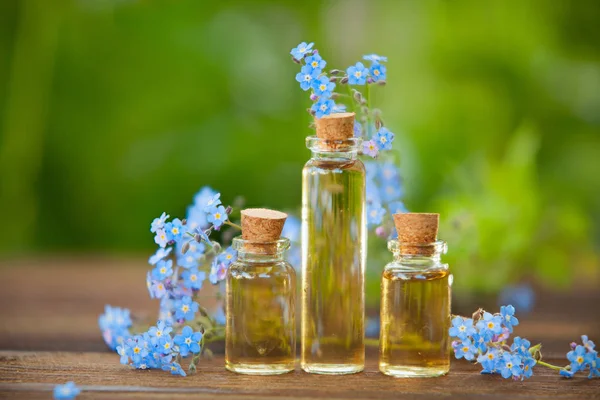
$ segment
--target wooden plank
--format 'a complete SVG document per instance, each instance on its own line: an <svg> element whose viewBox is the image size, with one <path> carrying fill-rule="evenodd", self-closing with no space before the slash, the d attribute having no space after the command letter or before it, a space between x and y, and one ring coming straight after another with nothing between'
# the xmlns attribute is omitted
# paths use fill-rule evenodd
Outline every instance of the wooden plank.
<svg viewBox="0 0 600 400"><path fill-rule="evenodd" d="M193 397L200 399L223 397L235 399L341 399L348 398L381 399L396 398L437 399L441 397L484 398L600 398L600 380L579 379L568 381L558 377L555 372L540 368L532 379L522 382L507 381L497 376L478 375L479 368L461 360L453 362L449 376L433 379L394 379L378 373L376 349L372 348L367 352L367 367L365 373L348 376L320 376L306 374L300 371L278 377L252 377L233 374L224 370L222 354L210 361L203 361L196 375L185 378L175 377L161 371L135 371L119 364L117 355L106 350L97 327L97 318L106 303L131 308L134 312L152 318L157 310L158 302L148 298L145 285L145 274L148 268L144 256L130 259L61 259L38 261L0 262L3 286L0 296L0 319L0 394L0 398L35 399L50 399L50 391L55 384L73 380L85 390L80 399L176 399ZM557 294L543 292L538 295L538 304L534 314L522 318L515 334L529 338L533 342L543 341L545 358L556 358L556 363L563 364L569 343L585 333L600 342L600 308L587 305L600 304L600 291ZM458 314L472 312L475 304L461 301L453 311ZM477 298L486 307L494 307L493 301Z"/></svg>
<svg viewBox="0 0 600 400"><path fill-rule="evenodd" d="M48 390L55 384L73 380L87 392L121 394L110 398L126 398L133 393L145 398L159 394L193 394L200 399L219 395L234 398L285 398L340 399L439 398L454 394L490 397L534 397L541 394L556 394L576 398L600 398L600 381L583 379L566 380L559 377L555 372L540 368L534 377L524 382L516 382L499 377L478 374L478 367L462 361L454 361L449 376L433 379L394 379L378 373L376 357L368 357L366 371L360 374L343 376L323 376L307 374L298 370L289 374L267 377L238 375L225 370L222 356L201 362L197 374L184 378L170 375L162 371L137 371L119 364L117 355L110 353L4 352L0 353L0 393L22 392L33 393Z"/></svg>

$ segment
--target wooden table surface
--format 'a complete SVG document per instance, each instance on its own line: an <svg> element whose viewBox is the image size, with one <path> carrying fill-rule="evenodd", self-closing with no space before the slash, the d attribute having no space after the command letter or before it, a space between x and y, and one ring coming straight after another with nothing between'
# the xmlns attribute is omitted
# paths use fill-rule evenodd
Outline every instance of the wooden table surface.
<svg viewBox="0 0 600 400"><path fill-rule="evenodd" d="M479 368L462 360L454 361L449 376L430 379L395 379L380 374L377 369L377 353L375 348L368 349L365 373L345 376L317 376L297 371L286 375L270 377L253 377L234 374L224 370L223 355L216 354L214 360L202 360L197 373L186 378L176 377L162 371L136 371L119 364L119 357L105 347L97 326L97 318L106 303L130 308L134 312L153 316L157 309L157 302L148 298L145 286L146 265L140 259L103 259L97 258L35 261L0 261L1 288L0 293L0 398L31 399L51 399L53 385L72 380L83 390L78 399L211 399L215 397L238 399L358 399L521 398L547 398L600 399L600 379L590 380L581 377L573 380L562 379L554 371L536 367L534 377L524 382L516 382L499 377L478 374ZM596 290L572 294L541 294L534 313L522 318L516 334L544 344L544 358L558 364L566 364L565 354L571 341L578 341L581 334L586 333L600 344L600 292ZM452 310L457 313L474 310Z"/></svg>

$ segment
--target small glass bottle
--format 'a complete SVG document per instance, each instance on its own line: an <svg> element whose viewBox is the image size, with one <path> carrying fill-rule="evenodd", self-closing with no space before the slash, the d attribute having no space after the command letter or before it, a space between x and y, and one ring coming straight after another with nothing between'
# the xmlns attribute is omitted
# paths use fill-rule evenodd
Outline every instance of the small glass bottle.
<svg viewBox="0 0 600 400"><path fill-rule="evenodd" d="M226 280L227 293L225 362L228 370L242 374L269 375L286 373L294 370L296 354L296 324L295 320L296 292L296 278L294 269L284 258L284 253L290 246L290 240L279 237L287 215L276 211L261 209L248 209L242 211L242 238L233 238L233 247L238 253L238 258L228 269ZM275 233L269 233L269 225L271 232L275 226Z"/></svg>
<svg viewBox="0 0 600 400"><path fill-rule="evenodd" d="M396 377L432 377L446 374L450 367L449 331L451 315L451 287L453 278L449 271L448 265L441 262L441 255L446 253L446 243L437 239L438 214L405 213L393 215L400 239L388 241L388 247L394 255L394 261L386 265L382 275L381 292L380 354L379 367L382 373Z"/></svg>
<svg viewBox="0 0 600 400"><path fill-rule="evenodd" d="M307 146L312 152L312 158L306 163L303 172L302 233L302 289L301 364L303 370L310 373L327 374L346 374L359 372L364 369L364 285L366 242L365 167L357 157L362 140L353 137L354 113L339 113L315 120L317 136L307 138Z"/></svg>

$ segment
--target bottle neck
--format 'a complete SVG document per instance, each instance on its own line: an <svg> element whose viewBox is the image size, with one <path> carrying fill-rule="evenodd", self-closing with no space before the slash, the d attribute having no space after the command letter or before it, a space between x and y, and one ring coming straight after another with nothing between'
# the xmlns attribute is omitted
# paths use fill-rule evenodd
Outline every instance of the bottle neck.
<svg viewBox="0 0 600 400"><path fill-rule="evenodd" d="M357 159L359 153L361 148L362 142L362 138L350 138L343 140L327 140L319 138L316 136L311 136L306 138L306 145L311 151L313 159L335 161L344 161Z"/></svg>
<svg viewBox="0 0 600 400"><path fill-rule="evenodd" d="M390 240L388 243L388 249L393 253L395 261L410 264L436 264L441 262L441 256L447 252L447 244L443 241L438 241L431 243L424 244L402 243L397 240Z"/></svg>
<svg viewBox="0 0 600 400"><path fill-rule="evenodd" d="M282 238L276 241L270 242L260 242L244 240L240 236L233 239L232 247L238 252L238 261L250 263L267 263L284 261L285 252L290 248L290 241L286 238Z"/></svg>

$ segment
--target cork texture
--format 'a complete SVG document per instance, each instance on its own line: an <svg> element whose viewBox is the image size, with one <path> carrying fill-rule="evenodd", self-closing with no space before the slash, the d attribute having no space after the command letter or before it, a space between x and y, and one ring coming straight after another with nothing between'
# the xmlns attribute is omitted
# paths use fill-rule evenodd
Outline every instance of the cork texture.
<svg viewBox="0 0 600 400"><path fill-rule="evenodd" d="M354 136L354 127L355 113L335 113L321 118L315 118L316 132L317 137L321 139L334 141L337 140L346 140Z"/></svg>
<svg viewBox="0 0 600 400"><path fill-rule="evenodd" d="M431 255L434 253L434 246L421 246L436 242L437 238L439 223L439 214L435 213L399 213L393 215L394 221L398 235L398 240L400 244L400 250L402 254L409 254L418 255L416 254Z"/></svg>
<svg viewBox="0 0 600 400"><path fill-rule="evenodd" d="M246 251L269 254L275 251L276 246L270 245L262 245L259 243L270 243L276 241L280 238L287 216L287 214L279 211L267 209L256 208L254 209L246 209L241 211L242 240L243 239L254 243L246 245Z"/></svg>

